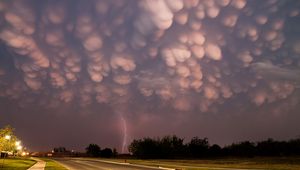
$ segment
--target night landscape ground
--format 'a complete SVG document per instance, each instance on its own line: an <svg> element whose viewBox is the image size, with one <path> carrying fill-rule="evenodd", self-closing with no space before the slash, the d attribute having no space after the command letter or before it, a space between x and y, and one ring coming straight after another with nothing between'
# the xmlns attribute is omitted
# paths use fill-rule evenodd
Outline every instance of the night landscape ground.
<svg viewBox="0 0 300 170"><path fill-rule="evenodd" d="M33 165L34 165L36 161L32 160L28 158L10 158L6 159L1 159L1 164L0 169L7 170L25 170L29 168Z"/></svg>
<svg viewBox="0 0 300 170"><path fill-rule="evenodd" d="M0 0L0 169L57 170L109 170L167 169L249 169L292 170L300 169L300 33L300 0Z"/></svg>
<svg viewBox="0 0 300 170"><path fill-rule="evenodd" d="M174 169L191 170L244 170L294 170L298 170L300 167L300 157L275 157L269 158L260 157L258 158L235 158L217 159L177 160L147 160L131 159L127 159L126 162L131 164L138 165L144 165L157 168L157 167ZM47 162L46 170L67 170L63 167L65 159L84 160L85 164L81 164L79 160L77 162L79 169L86 165L86 163L89 163L89 160L94 161L104 161L113 162L124 163L125 159L109 159L87 158L55 158L56 161L54 161L48 158L41 158ZM35 162L28 159L19 159L8 159L4 165L2 169L7 170L26 170L31 165ZM128 169L142 169L144 168L138 167L129 167ZM116 169L121 169L120 166L116 166ZM62 165L56 162L57 161L62 162ZM112 168L115 166L112 164ZM126 169L126 164L124 168ZM91 167L87 167L87 169Z"/></svg>
<svg viewBox="0 0 300 170"><path fill-rule="evenodd" d="M279 158L273 157L275 158L235 158L217 159L195 160L128 160L129 163L140 164L145 165L167 167L176 169L193 170L198 170L223 169L221 168L228 169L254 169L277 170L296 170L300 168L300 158Z"/></svg>

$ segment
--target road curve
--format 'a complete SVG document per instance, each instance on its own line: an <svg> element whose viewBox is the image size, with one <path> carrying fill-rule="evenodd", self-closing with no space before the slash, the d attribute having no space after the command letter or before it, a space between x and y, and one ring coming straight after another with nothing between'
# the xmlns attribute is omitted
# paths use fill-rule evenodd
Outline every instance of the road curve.
<svg viewBox="0 0 300 170"><path fill-rule="evenodd" d="M54 160L61 164L65 167L70 170L156 170L160 169L161 170L160 168L151 167L139 165L134 165L126 163L116 163L105 161L98 160L94 159L78 158L55 158Z"/></svg>

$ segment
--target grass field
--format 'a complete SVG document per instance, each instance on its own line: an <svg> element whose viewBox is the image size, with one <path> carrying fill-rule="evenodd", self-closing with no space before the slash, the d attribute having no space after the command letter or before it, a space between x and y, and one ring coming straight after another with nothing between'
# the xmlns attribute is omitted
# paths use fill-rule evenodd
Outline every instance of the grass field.
<svg viewBox="0 0 300 170"><path fill-rule="evenodd" d="M300 158L292 157L285 158L281 158L275 157L277 158L236 158L216 159L194 160L144 160L130 159L126 160L127 163L146 165L158 167L158 166L186 170L207 170L220 169L218 170L227 169L256 169L263 170L261 169L268 170L300 170ZM109 160L111 161L124 162L124 159L117 159L115 160Z"/></svg>
<svg viewBox="0 0 300 170"><path fill-rule="evenodd" d="M40 158L46 162L46 165L45 170L68 170L65 168L55 161L51 159L44 158Z"/></svg>
<svg viewBox="0 0 300 170"><path fill-rule="evenodd" d="M36 163L35 161L28 158L7 158L5 159L0 159L0 169L3 170L26 170L34 164Z"/></svg>

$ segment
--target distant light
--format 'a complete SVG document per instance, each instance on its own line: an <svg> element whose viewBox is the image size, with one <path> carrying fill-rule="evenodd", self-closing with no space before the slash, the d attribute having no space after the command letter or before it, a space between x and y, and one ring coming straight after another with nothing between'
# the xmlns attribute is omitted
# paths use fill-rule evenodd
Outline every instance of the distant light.
<svg viewBox="0 0 300 170"><path fill-rule="evenodd" d="M26 156L26 152L22 152L21 156L22 154L22 156Z"/></svg>
<svg viewBox="0 0 300 170"><path fill-rule="evenodd" d="M10 135L6 135L5 138L6 140L10 140L11 138L11 136Z"/></svg>
<svg viewBox="0 0 300 170"><path fill-rule="evenodd" d="M21 142L22 141L16 141L15 144L16 146L20 146Z"/></svg>
<svg viewBox="0 0 300 170"><path fill-rule="evenodd" d="M22 150L22 146L18 145L20 146L17 146L17 150Z"/></svg>

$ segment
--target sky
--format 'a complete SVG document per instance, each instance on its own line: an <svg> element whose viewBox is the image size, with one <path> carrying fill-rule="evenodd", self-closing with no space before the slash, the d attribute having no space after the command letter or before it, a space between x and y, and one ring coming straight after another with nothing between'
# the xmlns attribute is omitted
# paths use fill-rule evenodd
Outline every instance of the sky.
<svg viewBox="0 0 300 170"><path fill-rule="evenodd" d="M47 151L58 146L63 146L69 149L81 151L90 143L95 143L102 147L115 147L120 152L127 152L127 147L133 139L148 137L158 137L174 134L188 140L195 136L202 138L207 137L211 144L217 143L223 146L235 142L246 140L256 141L271 138L283 140L299 137L300 133L300 21L300 1L295 0L128 0L4 0L0 0L0 128L9 124L14 127L17 135L29 149L36 151Z"/></svg>

